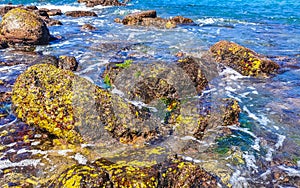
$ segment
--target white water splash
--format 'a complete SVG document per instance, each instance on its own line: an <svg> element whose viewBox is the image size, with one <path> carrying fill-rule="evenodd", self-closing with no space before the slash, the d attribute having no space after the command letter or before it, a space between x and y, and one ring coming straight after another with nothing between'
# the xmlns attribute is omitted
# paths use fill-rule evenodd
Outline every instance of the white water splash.
<svg viewBox="0 0 300 188"><path fill-rule="evenodd" d="M277 167L280 168L280 169L285 171L289 176L298 177L300 177L300 170L295 169L290 167L286 167L286 166L281 165Z"/></svg>
<svg viewBox="0 0 300 188"><path fill-rule="evenodd" d="M246 166L247 166L249 170L255 170L253 171L258 172L258 166L256 164L256 160L254 155L248 154L248 152L245 152L243 155L244 160L245 158Z"/></svg>
<svg viewBox="0 0 300 188"><path fill-rule="evenodd" d="M284 145L283 144L283 143L286 138L286 136L278 134L277 133L278 137L278 141L275 145L275 147L277 150Z"/></svg>
<svg viewBox="0 0 300 188"><path fill-rule="evenodd" d="M42 159L27 159L17 162L11 162L11 161L7 159L8 160L0 160L0 167L1 171L3 169L14 167L18 167L31 166L29 165L36 167L37 165L41 160Z"/></svg>
<svg viewBox="0 0 300 188"><path fill-rule="evenodd" d="M79 164L86 164L88 161L86 157L79 153L76 153L75 156L71 157L78 161Z"/></svg>

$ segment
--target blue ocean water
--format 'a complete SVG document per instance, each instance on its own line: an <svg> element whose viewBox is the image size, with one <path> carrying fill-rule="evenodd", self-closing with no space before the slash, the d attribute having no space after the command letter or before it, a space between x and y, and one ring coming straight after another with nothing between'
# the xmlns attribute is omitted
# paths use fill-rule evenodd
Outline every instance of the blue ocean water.
<svg viewBox="0 0 300 188"><path fill-rule="evenodd" d="M12 1L2 0L0 3L5 4L10 2L14 4L35 5L39 7L58 8L64 12L70 10L91 10L97 13L99 17L70 18L63 15L52 17L61 21L64 25L49 27L50 33L55 36L59 36L62 38L46 46L37 46L36 52L47 55L73 55L79 62L80 70L77 74L85 77L103 87L103 81L100 75L105 65L116 55L116 51L99 50L99 45L106 43L138 44L135 50L139 53L143 53L143 59L151 58L162 61L173 61L176 53L180 51L198 56L212 45L221 40L230 40L254 50L259 53L266 55L281 65L280 74L267 79L256 79L242 76L230 69L226 69L215 79L210 83L211 91L211 97L229 97L237 99L242 109L241 120L241 127L233 127L234 136L218 142L220 150L234 148L241 152L242 157L247 163L243 166L231 167L234 172L242 172L237 176L232 176L231 183L237 187L242 179L251 185L254 183L263 182L263 177L259 176L269 171L269 163L273 156L282 154L298 160L300 165L300 134L299 128L300 124L300 7L300 1L290 0L179 0L134 0L129 2L127 6L121 7L100 7L88 8L72 0L61 1L57 0L16 0ZM197 26L182 26L169 30L165 29L128 27L114 22L117 17L121 18L130 13L151 9L155 9L160 17L167 18L179 15L193 19ZM0 75L2 79L14 80L26 67L25 65L10 67L0 67ZM7 60L21 58L12 51L0 50L0 59ZM81 32L80 28L85 22L95 26L98 30L90 32ZM206 161L205 154L189 156L199 161ZM299 164L293 173L300 176ZM262 168L260 163L264 163L268 167ZM222 166L223 162L219 162L217 166ZM121 54L127 52L122 50Z"/></svg>

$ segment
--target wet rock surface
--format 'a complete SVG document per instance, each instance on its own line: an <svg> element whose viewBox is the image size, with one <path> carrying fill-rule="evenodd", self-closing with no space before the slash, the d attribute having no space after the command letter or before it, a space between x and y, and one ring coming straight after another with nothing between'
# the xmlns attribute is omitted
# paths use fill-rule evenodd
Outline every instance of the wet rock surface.
<svg viewBox="0 0 300 188"><path fill-rule="evenodd" d="M90 11L69 11L65 12L66 17L67 16L74 17L95 17L99 16L94 12Z"/></svg>
<svg viewBox="0 0 300 188"><path fill-rule="evenodd" d="M164 128L158 121L147 115L148 109L140 109L131 104L127 104L123 99L97 87L86 80L75 75L71 72L66 70L58 69L51 65L43 64L39 64L31 67L17 78L13 91L13 95L12 99L17 116L29 124L39 127L58 137L67 139L70 143L99 139L107 131L111 133L113 137L119 139L123 142L132 142L139 138L147 140L155 138Z"/></svg>
<svg viewBox="0 0 300 188"><path fill-rule="evenodd" d="M279 68L278 64L266 58L265 56L257 54L257 53L249 49L239 45L233 42L225 41L221 41L211 46L210 51L213 55L215 57L216 61L228 66L234 69L243 75L248 76L265 76L276 73Z"/></svg>
<svg viewBox="0 0 300 188"><path fill-rule="evenodd" d="M177 25L188 24L194 24L193 20L189 19L190 18L185 18L181 16L177 16L169 19L165 19L160 17L157 17L157 14L155 10L147 10L149 11L144 11L130 14L124 17L123 20L117 19L115 19L115 22L117 22L121 23L125 25L134 26L134 25L139 26L151 26L161 28L167 28L167 29L176 27Z"/></svg>
<svg viewBox="0 0 300 188"><path fill-rule="evenodd" d="M1 36L5 38L8 42L16 43L35 44L48 44L50 39L50 34L48 29L46 25L41 19L41 18L34 13L28 11L20 8L11 9L8 13L3 16L0 26L0 30Z"/></svg>

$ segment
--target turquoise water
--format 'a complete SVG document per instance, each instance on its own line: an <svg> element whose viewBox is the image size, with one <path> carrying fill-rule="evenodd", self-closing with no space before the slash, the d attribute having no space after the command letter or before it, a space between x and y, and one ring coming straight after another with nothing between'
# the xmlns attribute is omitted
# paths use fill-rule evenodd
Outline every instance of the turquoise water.
<svg viewBox="0 0 300 188"><path fill-rule="evenodd" d="M230 69L226 69L216 78L210 82L210 100L221 97L232 97L238 100L242 110L240 121L242 126L232 128L233 135L216 141L216 151L225 152L232 150L241 154L242 158L246 161L244 165L228 165L232 171L231 183L237 187L245 181L248 186L264 185L264 173L274 170L271 164L274 156L285 156L294 160L300 159L300 70L300 1L284 0L233 0L229 1L205 0L182 0L178 1L164 0L130 1L127 7L102 7L88 8L71 0L63 1L47 0L35 1L13 0L14 4L36 5L40 7L60 8L64 12L70 10L93 10L100 16L95 18L80 18L76 19L63 16L54 16L63 23L63 25L49 27L50 34L63 37L47 46L37 46L35 51L40 54L63 55L71 55L76 57L80 64L80 69L77 74L84 76L100 86L104 86L103 81L100 76L106 64L116 58L125 59L129 52L123 49L122 45L135 45L130 49L138 54L132 58L139 60L149 60L174 61L174 54L181 51L198 56L216 42L220 40L230 40L266 55L281 65L281 73L275 76L267 79L256 79L242 76ZM150 28L142 28L128 27L113 22L114 18L122 17L129 13L152 9L157 11L158 16L166 18L181 15L193 19L197 26L184 26L169 30ZM27 67L25 64L12 67L0 66L0 77L11 82ZM17 54L12 50L0 50L0 60L8 60L24 58L24 54ZM183 156L191 157L195 161L208 161L204 153L192 154L182 152ZM97 31L89 32L81 32L79 27L85 23L89 23L96 27ZM100 49L101 44L114 43L121 46L108 50ZM297 167L293 167L294 177L300 177L300 161ZM226 157L220 159L215 165L221 168L227 165L222 162ZM4 4L12 1L1 0L0 3ZM27 58L33 58L29 54ZM286 170L286 174L292 172Z"/></svg>

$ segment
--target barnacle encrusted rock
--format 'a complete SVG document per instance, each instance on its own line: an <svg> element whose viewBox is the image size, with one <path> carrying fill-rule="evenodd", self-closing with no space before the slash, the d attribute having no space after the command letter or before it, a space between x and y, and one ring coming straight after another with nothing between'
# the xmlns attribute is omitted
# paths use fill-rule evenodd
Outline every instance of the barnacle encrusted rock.
<svg viewBox="0 0 300 188"><path fill-rule="evenodd" d="M8 42L16 43L35 44L48 44L50 39L50 34L48 29L46 25L42 19L36 14L27 10L20 8L14 8L5 14L2 19L0 26L0 36L4 37Z"/></svg>
<svg viewBox="0 0 300 188"><path fill-rule="evenodd" d="M64 138L73 143L84 142L95 142L105 136L107 131L110 132L111 136L116 138L123 142L132 142L139 139L146 140L155 138L159 132L164 131L159 121L151 116L147 108L139 108L125 101L120 97L98 87L94 85L87 80L76 75L70 71L59 69L52 65L48 64L38 64L31 67L18 77L13 88L12 100L14 110L17 116L30 125L36 126L60 138Z"/></svg>
<svg viewBox="0 0 300 188"><path fill-rule="evenodd" d="M72 187L87 187L85 186L94 187L164 187L168 188L191 187L216 187L218 182L216 178L204 170L198 165L176 158L171 158L161 163L150 166L129 165L121 161L114 163L108 160L102 158L95 161L94 163L86 165L75 165L60 174L58 180L53 182L49 187L67 187L72 185Z"/></svg>
<svg viewBox="0 0 300 188"><path fill-rule="evenodd" d="M257 53L249 49L239 45L233 42L227 41L220 41L213 45L210 49L210 51L215 58L216 61L223 64L228 66L234 69L243 75L248 76L267 76L273 74L277 72L279 68L278 64L268 59L264 56Z"/></svg>

